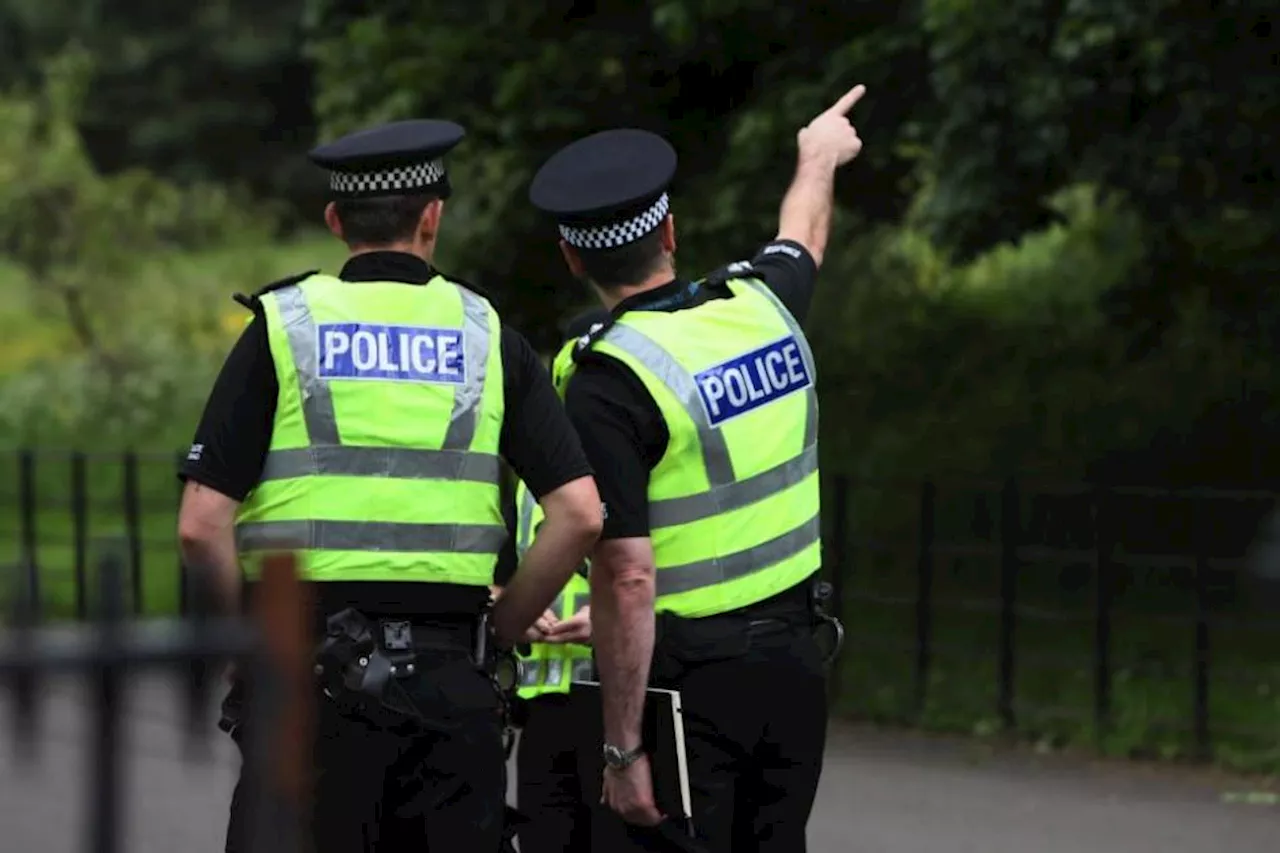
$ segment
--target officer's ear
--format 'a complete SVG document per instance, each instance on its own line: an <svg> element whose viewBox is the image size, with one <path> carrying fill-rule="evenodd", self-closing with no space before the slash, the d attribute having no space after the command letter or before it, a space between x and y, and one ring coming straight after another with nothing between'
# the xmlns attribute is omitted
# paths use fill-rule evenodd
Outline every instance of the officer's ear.
<svg viewBox="0 0 1280 853"><path fill-rule="evenodd" d="M442 199L436 198L426 204L420 217L418 225L418 232L423 242L431 242L438 236L444 203Z"/></svg>
<svg viewBox="0 0 1280 853"><path fill-rule="evenodd" d="M659 226L661 243L664 253L668 255L674 255L676 251L677 246L675 234L674 215L669 213Z"/></svg>
<svg viewBox="0 0 1280 853"><path fill-rule="evenodd" d="M337 205L332 201L326 204L324 211L324 216L325 224L334 236L345 242L343 227L337 211Z"/></svg>
<svg viewBox="0 0 1280 853"><path fill-rule="evenodd" d="M572 275L577 279L581 280L586 278L586 274L579 255L576 250L565 241L561 240L559 244L561 252Z"/></svg>

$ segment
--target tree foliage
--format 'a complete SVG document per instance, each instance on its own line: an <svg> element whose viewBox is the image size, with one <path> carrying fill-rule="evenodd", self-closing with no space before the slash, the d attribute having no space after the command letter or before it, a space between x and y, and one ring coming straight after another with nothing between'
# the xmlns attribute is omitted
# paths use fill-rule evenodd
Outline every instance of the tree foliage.
<svg viewBox="0 0 1280 853"><path fill-rule="evenodd" d="M314 139L311 109L311 70L301 54L302 0L278 0L266 3L243 0L211 0L191 6L147 0L126 4L89 0L6 0L0 16L0 86L37 84L42 63L75 41L93 56L95 71L78 121L94 164L108 172L140 165L178 182L216 180L247 185L265 197L288 198L298 205L314 205L319 187L300 154Z"/></svg>
<svg viewBox="0 0 1280 853"><path fill-rule="evenodd" d="M268 227L245 201L209 184L180 188L138 168L103 176L90 161L76 124L92 80L89 54L71 50L49 64L39 92L0 96L0 251L25 279L24 292L9 295L31 306L31 321L56 328L54 356L5 385L5 416L21 428L47 430L60 423L122 436L154 429L169 415L175 390L185 390L197 352L222 336L215 315L198 299L213 295L183 293L181 277L165 288L139 276L141 265L178 253L233 242ZM46 407L44 421L32 410ZM228 291L244 285L223 282Z"/></svg>

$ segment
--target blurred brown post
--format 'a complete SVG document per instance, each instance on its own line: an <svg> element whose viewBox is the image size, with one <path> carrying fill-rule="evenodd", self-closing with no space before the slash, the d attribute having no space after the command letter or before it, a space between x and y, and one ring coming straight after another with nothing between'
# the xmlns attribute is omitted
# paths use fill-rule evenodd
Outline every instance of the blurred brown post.
<svg viewBox="0 0 1280 853"><path fill-rule="evenodd" d="M281 553L267 556L253 596L253 613L262 641L262 652L248 686L248 703L257 707L245 728L252 756L245 756L254 778L250 783L256 794L253 850L287 853L304 849L301 843L309 817L311 786L314 709L313 639L311 633L312 604L306 584L299 583L297 554ZM255 733L255 721L262 724Z"/></svg>

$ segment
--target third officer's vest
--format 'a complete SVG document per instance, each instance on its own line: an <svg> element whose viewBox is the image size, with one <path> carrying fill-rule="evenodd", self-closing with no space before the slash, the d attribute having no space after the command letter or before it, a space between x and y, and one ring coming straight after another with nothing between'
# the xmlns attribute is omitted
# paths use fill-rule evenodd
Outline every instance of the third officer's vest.
<svg viewBox="0 0 1280 853"><path fill-rule="evenodd" d="M279 391L271 442L260 481L241 507L237 520L237 542L247 574L255 574L258 553L275 550L299 550L304 579L315 581L413 581L484 586L492 583L498 554L507 536L500 508L498 447L504 408L499 316L485 299L439 276L423 287L387 282L347 283L329 276L315 275L260 295Z"/></svg>
<svg viewBox="0 0 1280 853"><path fill-rule="evenodd" d="M529 654L521 656L519 697L529 700L543 694L568 692L571 681L590 680L593 676L592 652L590 647L578 644L558 644L532 643ZM532 542L538 525L543 518L542 509L522 481L516 491L517 513L516 548L518 556L522 558ZM550 607L560 620L568 619L589 603L589 582L576 571Z"/></svg>
<svg viewBox="0 0 1280 853"><path fill-rule="evenodd" d="M670 436L665 454L652 471L648 488L650 533L656 561L656 610L692 618L714 615L756 603L808 579L820 566L820 496L817 459L818 413L813 356L797 322L767 286L756 279L732 279L726 283L735 296L672 312L629 310L591 346L593 350L621 361L638 376L660 409Z"/></svg>

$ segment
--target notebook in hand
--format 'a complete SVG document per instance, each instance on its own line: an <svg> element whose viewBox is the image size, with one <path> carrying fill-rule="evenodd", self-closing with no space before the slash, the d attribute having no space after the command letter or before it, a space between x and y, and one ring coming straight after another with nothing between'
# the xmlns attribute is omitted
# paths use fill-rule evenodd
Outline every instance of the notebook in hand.
<svg viewBox="0 0 1280 853"><path fill-rule="evenodd" d="M692 839L694 833L681 700L679 692L650 687L647 691L642 727L642 743L651 765L655 802L658 810ZM598 802L604 763L600 748L603 744L603 710L599 682L584 681L572 683L573 702L580 717L581 731L585 739L582 743L594 745L586 756L593 772L586 773L583 782L589 802Z"/></svg>

